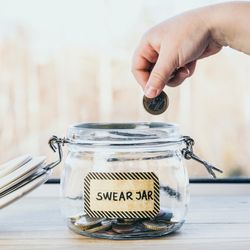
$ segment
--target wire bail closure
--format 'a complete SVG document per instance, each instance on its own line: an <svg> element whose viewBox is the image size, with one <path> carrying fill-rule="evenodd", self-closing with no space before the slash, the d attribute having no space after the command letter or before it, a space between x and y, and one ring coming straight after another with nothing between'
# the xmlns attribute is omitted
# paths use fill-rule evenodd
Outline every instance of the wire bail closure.
<svg viewBox="0 0 250 250"><path fill-rule="evenodd" d="M46 169L51 169L55 167L56 166L61 163L63 155L62 149L62 145L63 147L65 143L70 143L68 142L70 141L65 138L58 138L57 136L53 136L49 139L48 143L50 147L54 152L58 151L58 156L59 156L58 160L51 163L46 166Z"/></svg>
<svg viewBox="0 0 250 250"><path fill-rule="evenodd" d="M193 149L194 141L191 137L187 136L183 136L183 139L186 145L186 147L181 150L183 157L188 160L192 159L202 164L207 170L210 175L214 178L216 178L216 175L214 171L216 171L220 173L223 173L223 171L217 168L206 161L205 161L201 159L196 155L193 153Z"/></svg>
<svg viewBox="0 0 250 250"><path fill-rule="evenodd" d="M193 153L194 140L190 137L188 136L183 136L182 139L185 143L186 147L181 150L181 152L184 158L188 160L192 159L202 164L207 170L210 175L214 178L216 178L216 175L214 171L216 171L220 173L223 173L223 171L217 168L206 161L203 160ZM69 140L64 137L65 138L58 138L57 136L53 136L49 139L48 143L51 148L54 152L58 151L58 156L59 156L58 160L51 163L46 166L47 170L51 169L58 165L62 160L63 154L62 149L62 145L63 147L65 143L69 143Z"/></svg>

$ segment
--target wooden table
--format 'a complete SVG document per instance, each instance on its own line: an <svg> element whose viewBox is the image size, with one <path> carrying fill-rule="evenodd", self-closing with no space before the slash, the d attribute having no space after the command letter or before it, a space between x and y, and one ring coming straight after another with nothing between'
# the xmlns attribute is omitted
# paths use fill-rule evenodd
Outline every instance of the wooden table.
<svg viewBox="0 0 250 250"><path fill-rule="evenodd" d="M30 195L10 206L0 210L0 250L31 249L67 249L71 250L76 249L109 249L134 249L138 250L143 249L189 249L236 249L240 250L245 249L250 249L250 184L246 185L235 184L231 185L219 184L202 185L194 184L191 185L191 199L189 212L186 222L179 232L166 237L156 239L144 240L116 241L87 238L76 234L70 231L66 226L60 213L60 202L58 196L58 185L50 185L46 184Z"/></svg>

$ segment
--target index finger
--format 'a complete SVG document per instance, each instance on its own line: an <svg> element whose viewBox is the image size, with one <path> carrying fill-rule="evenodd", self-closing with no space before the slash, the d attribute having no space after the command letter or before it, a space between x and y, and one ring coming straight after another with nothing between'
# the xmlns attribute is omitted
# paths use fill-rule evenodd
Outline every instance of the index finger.
<svg viewBox="0 0 250 250"><path fill-rule="evenodd" d="M142 87L144 89L149 78L150 73L153 67L157 60L158 56L158 54L149 44L145 43L141 43L136 50L133 57L132 64L132 72L137 81Z"/></svg>

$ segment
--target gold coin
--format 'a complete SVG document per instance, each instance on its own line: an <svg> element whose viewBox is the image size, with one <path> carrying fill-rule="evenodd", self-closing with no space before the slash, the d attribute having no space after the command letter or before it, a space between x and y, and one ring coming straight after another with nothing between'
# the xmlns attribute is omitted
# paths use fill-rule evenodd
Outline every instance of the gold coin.
<svg viewBox="0 0 250 250"><path fill-rule="evenodd" d="M112 225L112 222L110 221L103 221L100 226L97 226L86 230L86 232L91 233L99 232L100 231L107 230L111 229Z"/></svg>
<svg viewBox="0 0 250 250"><path fill-rule="evenodd" d="M162 91L157 97L153 98L149 98L145 96L143 98L143 105L146 111L153 115L157 115L161 114L166 111L167 107L168 109L169 102L168 97L165 92Z"/></svg>
<svg viewBox="0 0 250 250"><path fill-rule="evenodd" d="M106 219L104 218L92 218L87 215L84 215L84 216L80 218L80 219L75 222L75 226L82 230L85 230L91 228L100 224L102 224L100 223Z"/></svg>

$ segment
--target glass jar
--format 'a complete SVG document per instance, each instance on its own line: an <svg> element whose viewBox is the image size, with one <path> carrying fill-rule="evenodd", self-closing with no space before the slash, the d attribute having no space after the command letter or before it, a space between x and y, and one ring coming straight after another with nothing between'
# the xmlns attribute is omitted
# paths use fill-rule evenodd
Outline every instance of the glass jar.
<svg viewBox="0 0 250 250"><path fill-rule="evenodd" d="M213 167L203 162L193 154L192 149L193 141L186 137L181 136L178 126L173 124L159 123L127 123L101 124L87 123L70 126L68 130L66 139L59 139L54 136L54 142L58 144L60 160L61 160L61 143L67 143L68 149L61 180L62 210L70 229L79 234L93 237L115 239L135 239L156 237L166 235L179 229L184 223L189 201L189 183L187 171L183 159L184 157L188 159L193 158L203 163L211 172Z"/></svg>

